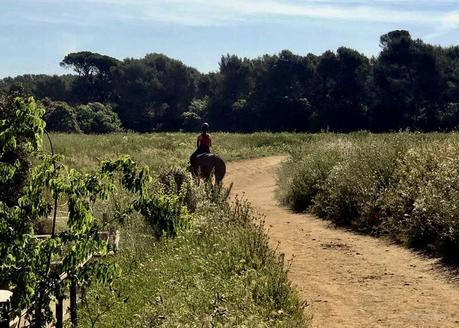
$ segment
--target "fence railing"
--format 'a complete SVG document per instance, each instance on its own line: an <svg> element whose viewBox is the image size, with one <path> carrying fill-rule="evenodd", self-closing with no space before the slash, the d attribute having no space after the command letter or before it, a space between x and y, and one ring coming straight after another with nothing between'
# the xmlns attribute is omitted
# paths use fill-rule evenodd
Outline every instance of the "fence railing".
<svg viewBox="0 0 459 328"><path fill-rule="evenodd" d="M0 328L16 328L27 327L27 309L23 309L20 316L12 319L9 317L11 296L14 294L9 290L0 290L0 310L3 312L0 321ZM69 302L67 302L70 311L69 316L73 326L77 326L77 305L78 291L77 284L75 279L70 278L71 280L70 287L67 293ZM66 315L64 307L66 299L64 295L55 295L56 300L54 313L55 319L55 328L63 328ZM100 238L108 243L110 251L109 251L108 255L114 255L114 249L118 248L120 237L120 233L118 229L113 231L103 231L99 233ZM92 254L79 264L79 268L84 268L85 265L95 257L101 256L99 254ZM59 281L62 282L69 278L67 273L65 272L59 275ZM50 238L52 235L36 235L35 238L40 239Z"/></svg>

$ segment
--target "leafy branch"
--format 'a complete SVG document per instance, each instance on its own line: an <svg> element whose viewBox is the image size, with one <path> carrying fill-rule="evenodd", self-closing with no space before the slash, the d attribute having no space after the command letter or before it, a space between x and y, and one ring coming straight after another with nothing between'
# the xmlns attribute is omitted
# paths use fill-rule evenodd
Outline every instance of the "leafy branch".
<svg viewBox="0 0 459 328"><path fill-rule="evenodd" d="M29 170L29 177L22 190L20 196L14 204L8 204L0 198L0 282L13 291L11 316L18 316L22 309L27 309L33 327L43 327L52 321L51 302L56 295L61 295L72 280L87 286L94 280L107 284L120 272L117 264L92 258L93 254L103 258L109 251L107 241L102 239L99 232L107 226L106 222L97 218L94 214L94 208L99 201L109 201L115 194L124 190L129 196L129 200L124 204L117 203L114 218L119 225L134 212L140 213L154 227L158 238L164 235L174 237L179 226L187 222L188 214L179 197L156 192L151 186L152 178L147 167L140 168L133 160L126 156L114 161L103 161L95 172L86 173L70 168L62 163L62 156L45 154L41 149L45 124L42 120L43 110L37 106L32 98L26 99L16 98L13 103L14 109L10 117L0 121L0 172L4 173L0 183L9 183L21 167L20 162L9 163L3 160L8 152L13 152L20 146L30 151L34 158L35 166ZM65 229L44 239L36 238L34 224L49 217L58 200L67 204L68 216ZM68 278L62 282L63 272Z"/></svg>

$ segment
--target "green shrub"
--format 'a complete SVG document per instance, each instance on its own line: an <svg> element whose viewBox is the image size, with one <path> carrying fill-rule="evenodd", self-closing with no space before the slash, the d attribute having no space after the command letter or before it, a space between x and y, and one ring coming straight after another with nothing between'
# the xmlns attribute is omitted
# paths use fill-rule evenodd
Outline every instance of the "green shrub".
<svg viewBox="0 0 459 328"><path fill-rule="evenodd" d="M386 219L385 230L396 239L412 247L427 249L447 257L456 257L459 253L459 146L458 140L451 142L434 142L412 148L398 161L398 165L393 178L393 182L384 194L383 202Z"/></svg>
<svg viewBox="0 0 459 328"><path fill-rule="evenodd" d="M313 142L304 146L299 149L292 152L292 155L288 162L284 164L278 179L279 189L278 195L282 203L290 207L296 211L303 211L308 209L313 203L314 199L336 163L338 163L351 145L347 142L340 139L335 141Z"/></svg>
<svg viewBox="0 0 459 328"><path fill-rule="evenodd" d="M81 105L77 107L76 112L76 118L80 128L84 133L104 134L105 133L119 132L122 130L121 126L121 122L117 115L110 106L95 102L96 103L89 103L86 105Z"/></svg>
<svg viewBox="0 0 459 328"><path fill-rule="evenodd" d="M69 133L76 132L80 132L80 129L76 117L75 109L69 105L65 102L61 101L53 101L46 99L43 102L46 109L44 117L46 124L46 129L49 131L62 132Z"/></svg>
<svg viewBox="0 0 459 328"><path fill-rule="evenodd" d="M15 135L15 147L9 147L3 143L0 148L0 163L4 163L7 167L14 168L13 175L9 178L5 179L8 175L7 172L1 171L0 186L0 202L4 202L7 206L12 206L17 203L23 192L23 188L29 179L31 164L32 151L27 147L28 137L23 135ZM5 143L4 135L10 127L18 122L17 111L23 106L36 106L34 101L30 99L26 100L21 98L16 98L16 94L6 95L7 96L0 95L0 140Z"/></svg>
<svg viewBox="0 0 459 328"><path fill-rule="evenodd" d="M176 167L174 168L166 169L162 169L158 175L158 179L166 193L171 194L178 196L181 201L187 208L190 213L196 211L198 204L198 191L194 185L189 172L182 168Z"/></svg>
<svg viewBox="0 0 459 328"><path fill-rule="evenodd" d="M457 134L415 134L405 133L376 135L365 133L357 133L349 135L318 135L315 140L308 145L302 147L300 152L293 152L291 160L282 168L279 177L279 196L282 202L295 210L309 209L320 217L330 220L339 225L351 226L357 230L375 234L385 234L408 246L423 249L442 256L458 260L459 248L459 151L459 140Z"/></svg>
<svg viewBox="0 0 459 328"><path fill-rule="evenodd" d="M381 194L387 186L394 171L397 158L402 149L392 138L379 137L378 139L370 138L356 142L343 157L343 159L332 168L329 175L322 185L318 194L314 201L313 211L320 216L331 220L340 225L351 225L360 230L377 233L380 223L380 203Z"/></svg>

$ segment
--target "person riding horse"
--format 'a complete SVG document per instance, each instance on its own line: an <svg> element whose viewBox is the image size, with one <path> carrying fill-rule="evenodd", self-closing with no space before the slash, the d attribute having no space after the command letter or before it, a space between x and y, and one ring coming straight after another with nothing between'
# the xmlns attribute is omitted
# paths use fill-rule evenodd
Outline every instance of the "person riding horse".
<svg viewBox="0 0 459 328"><path fill-rule="evenodd" d="M197 157L199 154L210 153L210 148L212 145L212 141L210 135L207 133L209 128L209 124L207 123L203 123L201 127L201 133L197 138L197 147L196 151L192 154L190 158L190 163L192 167Z"/></svg>
<svg viewBox="0 0 459 328"><path fill-rule="evenodd" d="M210 135L207 133L209 128L209 123L204 123L201 127L201 133L197 139L197 148L195 152L191 155L190 160L190 169L192 174L196 177L200 177L206 180L211 180L211 173L214 172L215 176L215 182L218 186L221 182L226 172L226 166L223 160L218 156L210 152L210 148L212 145L212 141Z"/></svg>

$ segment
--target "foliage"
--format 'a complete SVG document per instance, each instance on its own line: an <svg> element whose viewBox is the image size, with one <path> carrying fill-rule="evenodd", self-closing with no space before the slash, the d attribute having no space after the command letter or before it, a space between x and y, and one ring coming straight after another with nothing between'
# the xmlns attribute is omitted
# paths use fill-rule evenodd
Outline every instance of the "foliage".
<svg viewBox="0 0 459 328"><path fill-rule="evenodd" d="M73 132L82 132L88 134L100 134L118 132L122 130L120 121L116 113L112 110L111 106L96 102L86 104L74 107L63 101L53 101L47 98L42 101L46 111L44 118L47 123L47 130L51 131L68 133Z"/></svg>
<svg viewBox="0 0 459 328"><path fill-rule="evenodd" d="M127 59L113 71L115 109L119 116L125 128L141 132L158 131L167 131L176 130L181 127L181 116L187 109L196 92L196 81L199 74L196 70L186 66L180 62L159 54L148 54L142 59Z"/></svg>
<svg viewBox="0 0 459 328"><path fill-rule="evenodd" d="M193 99L188 107L188 110L182 114L183 123L183 127L185 131L199 131L200 127L203 122L203 117L205 116L208 109L208 102L209 100L207 96L203 99Z"/></svg>
<svg viewBox="0 0 459 328"><path fill-rule="evenodd" d="M26 100L18 99L12 95L4 97L0 96L0 139L1 143L0 156L0 200L10 206L16 203L26 182L30 165L29 157L31 152L39 146L35 141L35 134L40 134L43 128L42 124L34 119L34 116L41 115L43 110L39 107L30 99ZM21 134L15 135L15 131L21 131Z"/></svg>
<svg viewBox="0 0 459 328"><path fill-rule="evenodd" d="M89 52L68 53L61 64L74 70L79 76L61 76L27 75L0 80L0 91L8 92L22 87L25 92L41 99L45 97L67 101L74 105L93 102L110 103L126 129L143 132L158 131L196 130L202 121L208 121L214 131L244 132L263 131L325 131L348 132L357 130L384 131L397 131L407 129L418 131L451 131L458 127L457 105L459 101L459 46L444 47L434 46L413 38L408 31L396 30L380 36L381 52L373 59L345 46L319 54L296 55L286 49L277 54L250 59L228 54L221 57L218 71L204 74L162 54L147 54L144 58L119 61L111 57Z"/></svg>
<svg viewBox="0 0 459 328"><path fill-rule="evenodd" d="M10 204L0 199L0 280L3 287L10 288L13 292L11 314L15 317L23 308L27 309L32 318L32 326L42 327L51 321L50 303L54 294L59 296L68 281L60 282L59 274L67 273L70 280L78 280L80 284L87 284L94 280L105 283L113 278L117 271L117 267L114 263L91 261L84 267L80 266L93 255L104 256L109 249L106 241L101 239L98 232L108 224L96 218L93 210L101 200L105 202L122 187L132 196L123 202L116 202L113 217L115 222L122 223L128 214L136 211L143 215L156 233L157 239L163 235L176 236L177 229L188 222L188 213L178 196L157 193L148 186L152 180L146 167L141 169L127 156L114 161L103 161L94 173L83 173L59 163L60 157L39 153L45 124L41 118L43 111L32 99L24 100L16 97L10 116L0 121L1 159L2 183L10 183L20 166L20 161L12 163L4 155L16 150L18 144L25 149L35 153L35 164L30 171L30 177L23 187L22 192L16 202ZM45 239L39 239L34 236L34 223L50 216L58 201L66 203L69 212L65 230L56 233L54 218L51 236Z"/></svg>
<svg viewBox="0 0 459 328"><path fill-rule="evenodd" d="M293 159L284 166L280 174L280 189L279 196L284 203L296 210L303 210L308 208L321 217L331 220L337 224L350 226L356 229L378 235L385 234L408 246L427 250L435 254L457 261L459 237L458 232L459 217L457 213L458 201L458 183L459 140L456 134L434 134L430 135L410 134L375 135L359 133L350 135L322 135L295 153Z"/></svg>
<svg viewBox="0 0 459 328"><path fill-rule="evenodd" d="M197 208L199 200L197 196L197 192L196 187L193 183L189 172L179 167L167 169L162 168L158 175L158 179L165 193L173 195L178 196L181 202L185 205L189 212L194 212Z"/></svg>
<svg viewBox="0 0 459 328"><path fill-rule="evenodd" d="M145 228L136 224L131 226L124 236L125 244L116 259L125 274L114 280L111 288L100 285L88 291L87 298L80 311L83 315L81 322L84 327L171 326L207 327L224 326L301 327L306 326L302 305L288 282L282 259L268 246L268 240L260 223L246 203L238 201L231 205L224 201L217 203L209 203L203 194L196 214L200 219L192 228L175 239L153 244L145 235Z"/></svg>
<svg viewBox="0 0 459 328"><path fill-rule="evenodd" d="M121 122L115 112L113 112L110 106L99 103L89 103L86 105L81 105L77 107L76 112L76 118L80 128L82 132L87 133L94 133L98 134L118 132L122 130L121 127Z"/></svg>
<svg viewBox="0 0 459 328"><path fill-rule="evenodd" d="M46 109L46 112L44 116L44 119L47 125L47 129L50 131L64 132L68 133L75 132L81 132L77 121L75 109L66 103L62 101L54 101L46 100L42 102Z"/></svg>
<svg viewBox="0 0 459 328"><path fill-rule="evenodd" d="M73 82L72 89L74 96L84 103L89 102L104 102L108 101L112 94L113 83L112 74L113 69L119 64L119 61L115 58L86 51L83 52L71 53L66 56L65 57L60 64L62 67L69 68L73 68L78 73L78 77Z"/></svg>
<svg viewBox="0 0 459 328"><path fill-rule="evenodd" d="M343 157L346 150L349 146L349 144L340 140L334 141L321 138L318 140L310 141L291 152L291 157L288 162L284 164L283 169L280 173L278 179L279 188L278 195L282 202L296 211L304 211L310 208L314 199L336 163Z"/></svg>
<svg viewBox="0 0 459 328"><path fill-rule="evenodd" d="M417 248L426 248L430 251L456 259L459 252L459 218L457 211L459 204L459 166L459 145L457 140L449 140L445 142L435 141L431 143L411 148L403 156L398 159L397 167L393 177L393 182L383 195L383 209L386 220L384 227L395 239Z"/></svg>

